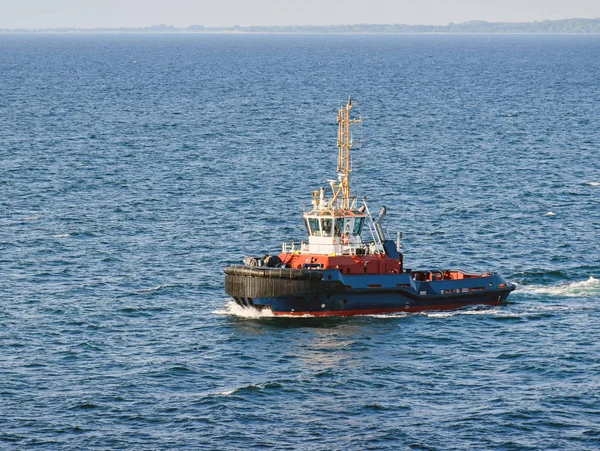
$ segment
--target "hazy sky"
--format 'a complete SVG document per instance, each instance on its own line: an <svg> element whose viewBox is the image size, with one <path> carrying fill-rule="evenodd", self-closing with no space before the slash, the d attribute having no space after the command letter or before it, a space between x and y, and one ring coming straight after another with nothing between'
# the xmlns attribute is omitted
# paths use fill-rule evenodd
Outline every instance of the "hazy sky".
<svg viewBox="0 0 600 451"><path fill-rule="evenodd" d="M470 20L503 21L527 21L581 17L600 17L600 0L346 0L342 1L328 0L0 0L0 28L111 27L144 26L159 24L182 26L197 24L208 26L254 25L301 25L305 24L394 23L441 25Z"/></svg>

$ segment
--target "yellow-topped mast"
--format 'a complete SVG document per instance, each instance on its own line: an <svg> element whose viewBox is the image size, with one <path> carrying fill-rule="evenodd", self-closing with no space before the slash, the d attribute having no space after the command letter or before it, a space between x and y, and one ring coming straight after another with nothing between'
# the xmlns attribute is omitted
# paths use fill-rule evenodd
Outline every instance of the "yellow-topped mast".
<svg viewBox="0 0 600 451"><path fill-rule="evenodd" d="M342 209L349 209L351 204L350 183L350 174L352 170L350 150L353 146L351 130L351 125L362 122L362 119L351 119L350 112L353 107L350 96L347 105L339 109L337 118L338 124L338 138L337 142L338 150L338 157L337 168L339 184L336 187L332 182L332 187L334 195L331 201L332 208L335 200L341 196L342 201L341 206Z"/></svg>

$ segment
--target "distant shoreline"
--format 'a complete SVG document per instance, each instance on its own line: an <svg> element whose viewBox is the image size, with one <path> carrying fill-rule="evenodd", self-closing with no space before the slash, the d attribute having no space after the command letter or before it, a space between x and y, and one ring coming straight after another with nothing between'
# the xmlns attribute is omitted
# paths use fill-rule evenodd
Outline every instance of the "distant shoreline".
<svg viewBox="0 0 600 451"><path fill-rule="evenodd" d="M93 33L162 34L600 34L600 18L573 18L558 20L548 20L537 22L499 22L471 21L440 26L428 25L384 24L311 25L293 26L248 26L206 27L202 25L192 25L188 27L176 27L164 24L146 27L94 28L78 28L74 27L31 29L0 29L0 33L58 33L62 34Z"/></svg>
<svg viewBox="0 0 600 451"><path fill-rule="evenodd" d="M194 32L190 31L174 32L140 31L122 31L118 30L110 31L97 31L93 30L71 31L31 30L5 31L0 29L0 35L23 35L27 34L34 35L51 35L119 35L179 35L245 35L295 35L318 36L329 35L333 36L337 35L346 36L364 36L425 35L435 36L452 35L512 35L516 36L521 35L540 36L557 35L567 35L571 36L578 35L582 36L586 35L600 35L600 32L398 32L394 33L386 32L252 32L208 31Z"/></svg>

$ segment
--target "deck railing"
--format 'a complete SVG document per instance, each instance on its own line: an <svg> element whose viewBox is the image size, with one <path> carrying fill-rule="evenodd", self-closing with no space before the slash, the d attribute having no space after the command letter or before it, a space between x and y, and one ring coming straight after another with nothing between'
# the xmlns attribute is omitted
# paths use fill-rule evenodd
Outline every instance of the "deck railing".
<svg viewBox="0 0 600 451"><path fill-rule="evenodd" d="M335 246L342 251L337 250L338 255L356 255L358 250L362 250L362 252L368 254L377 252L376 244L372 243L350 243L348 244L340 244ZM308 243L303 241L301 242L288 241L282 243L282 253L287 254L292 254L297 252L303 254L310 253L310 248Z"/></svg>
<svg viewBox="0 0 600 451"><path fill-rule="evenodd" d="M297 251L301 252L299 253L304 253L309 251L309 247L308 244L303 241L299 243L294 241L290 241L288 242L283 242L282 245L282 253L286 254L287 253L294 253Z"/></svg>

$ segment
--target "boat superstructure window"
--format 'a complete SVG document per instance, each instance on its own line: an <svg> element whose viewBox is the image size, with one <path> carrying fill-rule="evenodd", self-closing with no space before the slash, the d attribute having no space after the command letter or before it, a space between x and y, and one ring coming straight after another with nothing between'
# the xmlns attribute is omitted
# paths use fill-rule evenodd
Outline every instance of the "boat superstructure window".
<svg viewBox="0 0 600 451"><path fill-rule="evenodd" d="M342 234L344 223L344 218L335 218L334 227L334 236L339 238Z"/></svg>
<svg viewBox="0 0 600 451"><path fill-rule="evenodd" d="M364 222L365 217L358 217L357 219L356 217L354 224L353 235L357 236L361 234Z"/></svg>
<svg viewBox="0 0 600 451"><path fill-rule="evenodd" d="M325 237L342 237L346 235L360 236L363 228L365 217L347 216L339 217L314 215L316 216L309 216L305 218L305 225L310 236Z"/></svg>
<svg viewBox="0 0 600 451"><path fill-rule="evenodd" d="M308 218L308 226L310 230L310 235L313 236L321 236L321 232L320 228L319 219L317 218Z"/></svg>
<svg viewBox="0 0 600 451"><path fill-rule="evenodd" d="M354 222L354 218L348 217L345 220L344 230L344 234L349 235L353 229Z"/></svg>
<svg viewBox="0 0 600 451"><path fill-rule="evenodd" d="M321 220L321 224L322 236L327 237L331 237L332 235L332 218L322 218Z"/></svg>

